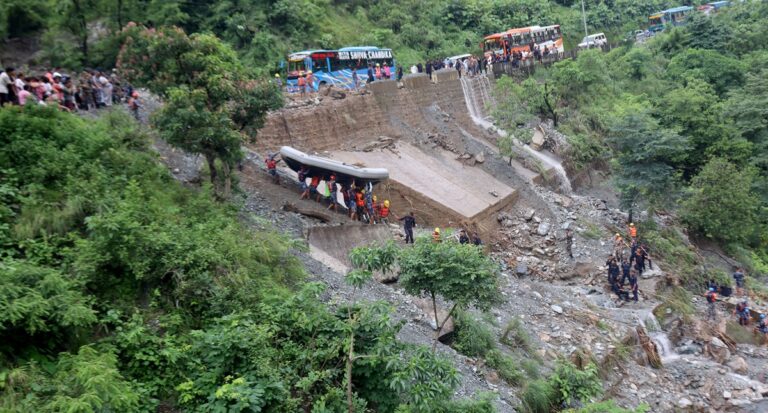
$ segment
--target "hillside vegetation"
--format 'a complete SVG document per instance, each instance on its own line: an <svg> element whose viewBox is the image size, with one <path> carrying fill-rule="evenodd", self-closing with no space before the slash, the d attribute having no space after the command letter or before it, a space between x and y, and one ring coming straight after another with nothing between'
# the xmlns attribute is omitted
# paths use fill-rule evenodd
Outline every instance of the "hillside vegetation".
<svg viewBox="0 0 768 413"><path fill-rule="evenodd" d="M610 165L625 210L637 212L643 209L672 212L692 233L721 243L756 275L768 273L768 101L768 4L761 2L734 6L714 16L694 15L686 26L657 37L647 44L626 46L604 53L594 50L581 53L577 60L562 61L522 82L507 77L499 81L497 91L500 102L496 117L509 131L533 118L551 118L568 138L569 148L566 154L574 170L601 163ZM658 244L660 255L670 252ZM689 277L686 281L703 281Z"/></svg>
<svg viewBox="0 0 768 413"><path fill-rule="evenodd" d="M352 307L330 308L317 299L324 287L304 281L304 270L290 250L298 246L251 217L238 217L238 206L213 202L210 192L185 189L173 179L147 148L147 137L127 116L115 111L99 122L87 122L74 115L42 107L0 109L0 307L0 412L146 412L168 409L175 411L346 412L350 400L355 411L443 412L488 411L488 402L449 403L458 379L453 365L426 349L395 340L400 325L390 320L388 305L363 302ZM364 354L349 371L344 368L352 341L355 354Z"/></svg>
<svg viewBox="0 0 768 413"><path fill-rule="evenodd" d="M276 69L287 52L315 48L335 48L358 45L371 45L394 48L398 61L407 65L426 59L478 51L483 36L515 27L561 24L568 47L574 47L583 37L580 0L386 0L373 2L330 0L219 0L209 2L178 0L9 0L0 5L0 38L22 36L36 30L43 30L44 60L55 66L76 68L82 65L113 67L120 41L119 30L129 21L152 26L178 25L188 33L211 32L237 49L247 65L269 70ZM605 31L616 41L627 32L642 27L651 13L677 4L673 1L655 0L586 0L587 20L591 32Z"/></svg>

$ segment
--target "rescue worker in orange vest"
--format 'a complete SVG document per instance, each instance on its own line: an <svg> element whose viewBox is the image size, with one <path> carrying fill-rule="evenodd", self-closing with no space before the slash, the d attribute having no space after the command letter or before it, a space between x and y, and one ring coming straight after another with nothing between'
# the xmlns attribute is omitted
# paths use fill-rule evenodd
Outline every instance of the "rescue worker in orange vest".
<svg viewBox="0 0 768 413"><path fill-rule="evenodd" d="M356 206L357 211L364 211L365 204L363 192L359 190L355 193L355 200ZM358 214L358 221L360 217Z"/></svg>
<svg viewBox="0 0 768 413"><path fill-rule="evenodd" d="M633 224L635 223L630 223L629 226L629 234L630 236L633 240L637 238L637 227Z"/></svg>
<svg viewBox="0 0 768 413"><path fill-rule="evenodd" d="M306 85L307 93L311 94L314 90L314 77L313 73L310 69L308 72L307 70L306 81Z"/></svg>
<svg viewBox="0 0 768 413"><path fill-rule="evenodd" d="M383 205L382 203L378 209L378 215L381 222L384 223L389 224L388 218L390 210L389 211L390 204L389 200L384 200Z"/></svg>
<svg viewBox="0 0 768 413"><path fill-rule="evenodd" d="M625 245L624 241L620 234L617 233L614 238L614 256L618 262L622 262L623 252Z"/></svg>
<svg viewBox="0 0 768 413"><path fill-rule="evenodd" d="M441 241L440 228L438 227L437 226L434 230L433 235L432 233L433 242L438 243L442 242Z"/></svg>
<svg viewBox="0 0 768 413"><path fill-rule="evenodd" d="M297 81L298 87L300 92L302 96L304 96L306 92L306 79L303 71L300 71Z"/></svg>

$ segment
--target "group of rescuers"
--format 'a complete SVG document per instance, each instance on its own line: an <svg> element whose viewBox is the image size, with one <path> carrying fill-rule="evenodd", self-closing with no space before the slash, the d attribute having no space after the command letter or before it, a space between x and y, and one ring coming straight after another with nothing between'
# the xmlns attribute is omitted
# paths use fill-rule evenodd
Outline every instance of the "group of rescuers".
<svg viewBox="0 0 768 413"><path fill-rule="evenodd" d="M752 311L749 304L747 291L745 289L745 273L744 268L738 267L732 275L736 285L736 294L743 298L736 305L732 312L733 315L741 326L748 327L753 319L752 315ZM717 292L720 288L714 280L710 280L707 284L707 292L704 294L708 305L707 314L709 320L717 320L717 313L716 304L718 300ZM753 332L762 336L763 342L768 342L768 319L766 319L766 314L759 314L758 319L758 324L754 327Z"/></svg>
<svg viewBox="0 0 768 413"><path fill-rule="evenodd" d="M649 249L647 245L639 242L637 235L637 228L633 223L629 223L628 230L628 240L618 233L613 238L614 243L613 252L606 262L608 277L608 283L611 289L617 296L621 300L629 301L631 296L634 301L638 302L638 278L645 270L647 261L650 269L652 269L652 262L649 255ZM566 238L567 242L571 237L567 232ZM629 254L625 255L628 248ZM628 285L628 289L625 289L625 285ZM570 244L568 248L570 253Z"/></svg>
<svg viewBox="0 0 768 413"><path fill-rule="evenodd" d="M404 222L405 244L414 243L413 229L417 225L413 211L402 217L397 217L390 209L390 200L385 200L381 203L374 194L370 183L358 188L354 180L349 184L338 182L334 172L324 175L311 173L310 168L303 164L296 173L301 189L300 199L310 199L314 196L316 201L320 203L325 202L329 204L327 209L336 211L341 201L337 195L337 191L342 194L344 205L350 218L356 220L370 224L389 223L390 213L396 220ZM279 177L277 173L277 154L270 154L265 160L266 169L275 183L279 183ZM468 232L462 229L459 234L458 241L463 244L483 245L478 233L474 232L470 236ZM433 242L442 242L440 228L435 228L432 234ZM325 181L325 191L318 190L322 181Z"/></svg>

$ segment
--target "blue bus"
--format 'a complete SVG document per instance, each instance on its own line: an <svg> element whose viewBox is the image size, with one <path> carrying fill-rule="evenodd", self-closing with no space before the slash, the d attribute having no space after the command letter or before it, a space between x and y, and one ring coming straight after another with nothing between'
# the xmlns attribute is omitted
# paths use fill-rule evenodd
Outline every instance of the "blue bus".
<svg viewBox="0 0 768 413"><path fill-rule="evenodd" d="M654 14L649 17L650 23L649 31L654 32L659 32L671 26L680 26L685 24L688 16L694 11L694 8L690 6L681 6L661 11Z"/></svg>
<svg viewBox="0 0 768 413"><path fill-rule="evenodd" d="M288 63L286 80L288 92L298 92L298 80L312 70L314 80L311 88L316 91L323 85L333 85L340 88L353 89L352 70L357 71L360 86L368 80L367 72L369 64L374 68L374 77L378 67L382 79L386 78L395 79L396 75L396 63L391 49L383 49L371 46L362 47L349 47L336 50L310 50L292 53L286 58ZM385 76L388 71L390 76Z"/></svg>

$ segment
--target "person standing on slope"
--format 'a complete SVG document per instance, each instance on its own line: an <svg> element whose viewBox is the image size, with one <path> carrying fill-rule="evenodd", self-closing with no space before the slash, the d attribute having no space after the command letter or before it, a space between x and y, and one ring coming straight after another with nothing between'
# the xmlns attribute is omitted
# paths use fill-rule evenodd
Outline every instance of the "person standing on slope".
<svg viewBox="0 0 768 413"><path fill-rule="evenodd" d="M416 225L415 217L413 212L410 212L410 214L406 216L402 217L396 217L399 221L403 221L404 225L405 239L406 244L410 243L413 244L414 242L413 229Z"/></svg>

